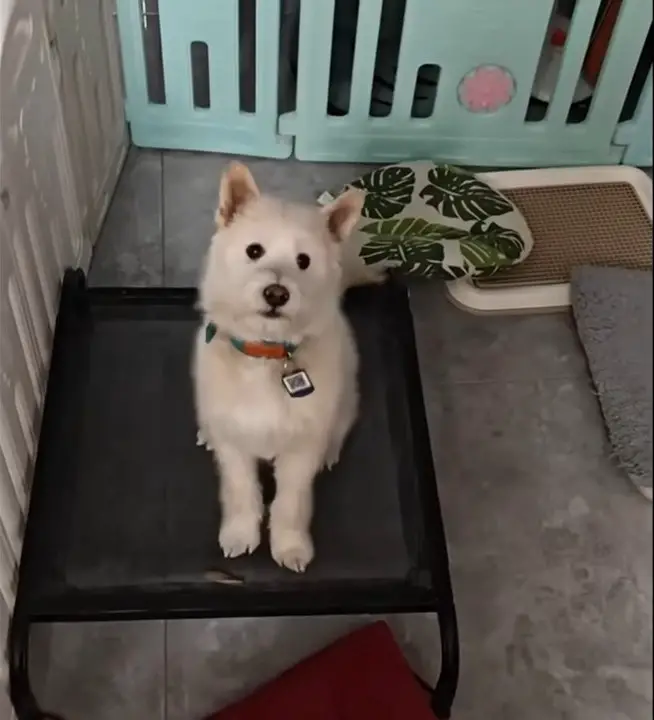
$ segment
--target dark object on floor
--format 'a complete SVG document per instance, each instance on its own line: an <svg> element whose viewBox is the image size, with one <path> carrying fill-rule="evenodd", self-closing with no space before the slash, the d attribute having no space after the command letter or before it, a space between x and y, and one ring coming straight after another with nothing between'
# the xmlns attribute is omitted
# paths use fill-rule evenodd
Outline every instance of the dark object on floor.
<svg viewBox="0 0 654 720"><path fill-rule="evenodd" d="M600 267L581 267L573 271L571 287L574 316L600 402L609 437L615 454L631 479L643 494L652 499L652 417L653 409L652 386L652 303L653 293L652 272Z"/></svg>
<svg viewBox="0 0 654 720"><path fill-rule="evenodd" d="M407 293L394 283L349 292L344 302L361 352L361 416L335 470L317 479L316 515L313 526L317 557L303 577L276 567L265 546L249 557L225 561L217 545L219 513L215 472L210 454L197 446L189 367L193 336L198 326L193 290L155 289L87 289L82 272L68 272L64 281L10 639L11 688L20 720L42 719L30 691L27 658L30 623L42 621L66 621L412 612L437 612L440 620L443 659L442 673L432 699L438 717L448 718L458 677L458 640L445 541L435 481Z"/></svg>
<svg viewBox="0 0 654 720"><path fill-rule="evenodd" d="M386 624L379 622L356 631L302 662L256 692L245 700L211 716L205 720L435 720L429 705L429 696L415 678Z"/></svg>

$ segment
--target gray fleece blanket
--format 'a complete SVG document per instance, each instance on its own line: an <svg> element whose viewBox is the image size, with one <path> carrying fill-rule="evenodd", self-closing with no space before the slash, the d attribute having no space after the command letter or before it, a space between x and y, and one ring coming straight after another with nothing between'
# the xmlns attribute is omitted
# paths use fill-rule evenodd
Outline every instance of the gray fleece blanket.
<svg viewBox="0 0 654 720"><path fill-rule="evenodd" d="M609 438L616 456L632 480L644 494L651 498L652 490L652 353L653 287L651 271L635 271L618 268L582 267L573 270L571 283L572 305L578 332L586 353L591 374L597 390Z"/></svg>

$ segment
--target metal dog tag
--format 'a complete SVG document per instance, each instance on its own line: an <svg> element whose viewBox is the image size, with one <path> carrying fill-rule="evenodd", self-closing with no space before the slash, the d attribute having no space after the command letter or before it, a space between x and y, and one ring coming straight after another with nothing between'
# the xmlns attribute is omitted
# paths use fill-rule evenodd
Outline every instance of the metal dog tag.
<svg viewBox="0 0 654 720"><path fill-rule="evenodd" d="M307 372L302 369L297 369L282 375L282 382L288 394L293 398L298 398L306 396L312 393L315 389Z"/></svg>

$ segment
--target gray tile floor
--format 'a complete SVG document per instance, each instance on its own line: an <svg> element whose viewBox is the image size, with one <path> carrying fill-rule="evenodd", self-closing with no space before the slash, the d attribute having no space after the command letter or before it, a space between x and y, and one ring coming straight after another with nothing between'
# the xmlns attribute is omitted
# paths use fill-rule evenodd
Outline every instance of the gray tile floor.
<svg viewBox="0 0 654 720"><path fill-rule="evenodd" d="M612 463L596 401L570 317L565 314L495 318L476 318L450 306L436 282L414 284L411 289L426 403L450 551L461 633L462 673L455 720L649 720L652 716L652 509ZM147 623L43 627L34 639L39 690L44 704L74 720L193 720L231 701L366 618L337 618ZM210 236L219 176L228 159L220 156L132 151L96 252L90 280L95 284L192 285ZM263 189L306 200L358 173L358 167L252 160L251 165ZM392 618L393 627L412 664L429 679L438 672L438 631L434 617Z"/></svg>

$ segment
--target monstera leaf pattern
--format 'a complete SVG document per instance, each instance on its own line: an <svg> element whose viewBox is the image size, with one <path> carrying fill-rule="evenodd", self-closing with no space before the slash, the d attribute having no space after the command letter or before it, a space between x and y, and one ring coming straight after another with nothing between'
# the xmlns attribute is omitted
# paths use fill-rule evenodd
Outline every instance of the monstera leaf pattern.
<svg viewBox="0 0 654 720"><path fill-rule="evenodd" d="M464 263L464 267L471 275L478 276L487 274L487 269L492 268L493 272L498 268L506 264L502 253L495 248L484 244L473 238L469 238L462 241L459 247Z"/></svg>
<svg viewBox="0 0 654 720"><path fill-rule="evenodd" d="M360 230L372 236L362 247L360 255L367 265L385 262L408 273L416 274L423 277L431 277L436 273L440 274L445 255L444 243L453 241L457 242L468 236L467 231L435 223L430 223L421 218L404 218L396 220L387 220L366 224Z"/></svg>
<svg viewBox="0 0 654 720"><path fill-rule="evenodd" d="M503 215L513 210L513 206L508 200L471 174L449 165L435 166L429 171L427 176L428 184L420 191L419 196L427 203L447 218L457 218L463 221L485 220L489 217Z"/></svg>
<svg viewBox="0 0 654 720"><path fill-rule="evenodd" d="M431 277L435 274L441 274L444 255L444 248L440 241L429 238L414 238L409 242L395 242L390 238L382 236L376 236L362 247L361 256L366 264L374 264L381 262L407 273L415 274L424 277Z"/></svg>
<svg viewBox="0 0 654 720"><path fill-rule="evenodd" d="M415 185L415 173L410 167L400 165L384 167L374 171L353 182L348 186L361 189L367 192L362 213L364 217L382 219L390 218L398 214L411 202Z"/></svg>
<svg viewBox="0 0 654 720"><path fill-rule="evenodd" d="M473 225L470 230L471 234L479 237L479 241L498 250L508 262L503 263L505 264L512 265L521 257L525 250L525 244L519 233L512 229L503 227L494 222L490 222L486 224L479 222Z"/></svg>
<svg viewBox="0 0 654 720"><path fill-rule="evenodd" d="M363 189L367 195L356 233L355 262L396 268L402 272L427 277L441 276L450 279L466 276L484 277L523 261L530 251L533 242L525 221L517 209L500 193L468 171L451 166L422 161L392 165L371 172L346 186Z"/></svg>
<svg viewBox="0 0 654 720"><path fill-rule="evenodd" d="M457 240L468 235L467 231L441 224L429 222L421 218L404 217L400 219L375 222L364 225L361 229L362 232L379 236L384 236L395 241L404 241L409 240L413 237L428 238L440 240L446 239Z"/></svg>

